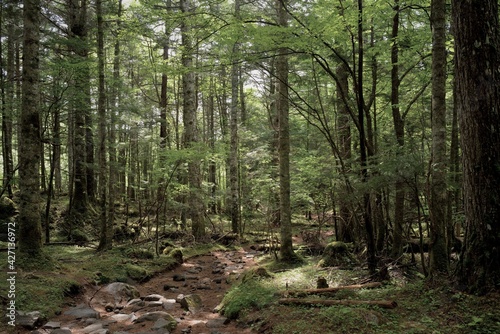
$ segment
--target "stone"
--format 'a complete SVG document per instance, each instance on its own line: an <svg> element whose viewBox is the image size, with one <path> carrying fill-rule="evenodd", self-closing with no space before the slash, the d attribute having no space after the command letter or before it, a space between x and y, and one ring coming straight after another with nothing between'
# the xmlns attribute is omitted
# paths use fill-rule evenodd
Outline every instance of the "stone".
<svg viewBox="0 0 500 334"><path fill-rule="evenodd" d="M44 319L39 311L35 311L29 312L18 311L16 319L16 324L25 328L30 329L34 329L37 327L41 326L41 325L44 321Z"/></svg>
<svg viewBox="0 0 500 334"><path fill-rule="evenodd" d="M177 321L173 316L166 312L160 311L154 312L149 312L142 315L133 321L136 323L140 323L148 321L154 321L156 326L161 326L156 329L165 328L169 330L175 329L177 325Z"/></svg>
<svg viewBox="0 0 500 334"><path fill-rule="evenodd" d="M157 294L153 294L149 295L143 298L144 301L159 301L163 299L165 299L165 297L161 295Z"/></svg>
<svg viewBox="0 0 500 334"><path fill-rule="evenodd" d="M115 314L110 317L112 319L120 322L124 321L131 320L132 316L131 314L125 314L119 313L121 314Z"/></svg>
<svg viewBox="0 0 500 334"><path fill-rule="evenodd" d="M96 323L89 325L82 329L82 332L86 334L88 334L93 333L93 332L98 330L103 329L103 324L101 323Z"/></svg>
<svg viewBox="0 0 500 334"><path fill-rule="evenodd" d="M202 301L200 296L196 294L185 295L180 301L181 306L186 310L191 312L193 314L197 312L202 306Z"/></svg>
<svg viewBox="0 0 500 334"><path fill-rule="evenodd" d="M206 327L209 328L218 328L223 327L223 326L228 324L230 320L224 317L219 317L221 318L211 319L206 322Z"/></svg>
<svg viewBox="0 0 500 334"><path fill-rule="evenodd" d="M134 286L124 283L119 282L115 282L106 286L102 291L106 293L113 298L115 305L125 305L129 301L136 298L139 298L140 294L138 290ZM102 296L105 297L107 296Z"/></svg>
<svg viewBox="0 0 500 334"><path fill-rule="evenodd" d="M93 318L98 319L100 316L98 312L92 308L88 307L84 304L81 304L68 310L64 312L64 315L69 315L75 317L76 319Z"/></svg>
<svg viewBox="0 0 500 334"><path fill-rule="evenodd" d="M61 323L59 322L53 321L49 321L45 325L44 324L42 328L47 329L59 329L61 327Z"/></svg>
<svg viewBox="0 0 500 334"><path fill-rule="evenodd" d="M173 275L173 280L178 282L180 281L184 281L186 280L185 275L184 275L177 274Z"/></svg>
<svg viewBox="0 0 500 334"><path fill-rule="evenodd" d="M56 329L51 331L51 334L72 334L72 331L69 329L65 328L63 329Z"/></svg>

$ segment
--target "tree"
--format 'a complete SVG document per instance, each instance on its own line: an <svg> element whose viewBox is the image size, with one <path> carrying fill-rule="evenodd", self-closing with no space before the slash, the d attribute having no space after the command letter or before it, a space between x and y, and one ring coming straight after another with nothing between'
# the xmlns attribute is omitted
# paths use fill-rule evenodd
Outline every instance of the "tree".
<svg viewBox="0 0 500 334"><path fill-rule="evenodd" d="M188 149L192 148L198 142L197 135L197 122L196 118L197 110L197 104L196 76L193 66L193 57L194 47L191 34L192 32L188 16L181 24L181 31L183 51L182 58L182 64L184 68L184 72L182 76L183 102L184 143L184 147ZM202 239L205 235L204 208L203 199L201 197L201 191L202 185L200 165L198 159L192 156L188 162L188 180L190 188L189 204L189 214L192 224L192 232L196 240ZM194 9L191 0L181 0L181 10L184 15L191 15Z"/></svg>
<svg viewBox="0 0 500 334"><path fill-rule="evenodd" d="M39 99L39 51L40 35L39 31L40 23L40 0L28 0L24 2L23 15L23 22L24 26L23 35L22 103L20 125L19 166L19 182L20 192L19 215L18 220L20 227L18 240L20 253L27 259L39 257L42 252L42 235L39 203L40 199L39 192L40 188L39 171L41 154L40 149L40 124Z"/></svg>
<svg viewBox="0 0 500 334"><path fill-rule="evenodd" d="M292 262L297 260L297 257L293 250L292 235L291 209L290 204L290 144L289 121L288 70L287 49L284 45L279 47L276 61L277 95L276 105L278 116L279 146L278 150L279 158L280 210L280 224L281 228L280 233L281 240L280 255L281 260L285 262ZM286 28L288 25L288 17L286 9L287 4L287 0L277 0L278 22L281 27ZM281 43L285 42L282 39Z"/></svg>
<svg viewBox="0 0 500 334"><path fill-rule="evenodd" d="M113 227L108 219L108 174L107 151L108 142L107 141L107 131L106 127L107 123L106 106L105 77L104 31L104 20L103 15L102 0L96 0L97 29L98 49L97 48L98 64L98 99L99 135L98 155L99 159L99 184L100 218L100 236L98 250L107 250L112 248Z"/></svg>
<svg viewBox="0 0 500 334"><path fill-rule="evenodd" d="M484 293L497 288L500 281L500 110L500 60L498 56L500 42L497 0L471 1L453 0L452 5L453 29L455 40L455 67L456 93L462 153L465 230L464 248L459 268L458 280L469 292Z"/></svg>
<svg viewBox="0 0 500 334"><path fill-rule="evenodd" d="M240 67L237 59L240 48L240 41L238 40L233 44L232 55L233 56L231 70L231 96L230 119L230 144L229 167L230 197L229 211L230 209L232 232L235 233L240 233L240 211L239 188L238 137L238 122L239 88L239 77ZM234 5L235 7L235 19L240 20L240 0L236 0Z"/></svg>
<svg viewBox="0 0 500 334"><path fill-rule="evenodd" d="M430 250L430 272L431 276L438 276L448 273L448 256L446 236L447 224L446 218L447 196L446 173L446 56L446 30L445 26L446 22L446 0L431 0L431 7L432 49L432 125L432 150L431 165L430 204L431 234L432 242Z"/></svg>

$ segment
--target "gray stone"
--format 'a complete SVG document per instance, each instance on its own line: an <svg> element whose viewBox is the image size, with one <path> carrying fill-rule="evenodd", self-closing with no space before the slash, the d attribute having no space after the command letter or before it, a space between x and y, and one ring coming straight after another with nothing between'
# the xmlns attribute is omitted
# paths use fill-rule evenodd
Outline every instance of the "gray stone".
<svg viewBox="0 0 500 334"><path fill-rule="evenodd" d="M93 331L90 333L88 334L108 334L109 332L109 330L104 328L100 328L102 329L98 329L94 331Z"/></svg>
<svg viewBox="0 0 500 334"><path fill-rule="evenodd" d="M35 328L40 326L44 321L44 320L39 311L35 311L29 312L18 311L17 313L16 322L17 325L29 329L35 329Z"/></svg>
<svg viewBox="0 0 500 334"><path fill-rule="evenodd" d="M115 314L110 317L110 318L114 320L122 322L123 321L131 320L132 316L131 314Z"/></svg>
<svg viewBox="0 0 500 334"><path fill-rule="evenodd" d="M168 330L172 330L176 328L177 324L177 322L174 317L169 314L169 313L161 311L158 311L154 312L150 312L142 315L136 319L135 318L134 323L140 323L148 321L153 321L155 322L155 326L160 326L161 323L161 327L157 327L157 329L162 328L167 328Z"/></svg>
<svg viewBox="0 0 500 334"><path fill-rule="evenodd" d="M149 307L161 307L163 306L163 302L161 301L151 301L153 302L148 302L146 305Z"/></svg>
<svg viewBox="0 0 500 334"><path fill-rule="evenodd" d="M114 282L105 287L102 291L110 295L113 299L115 305L125 305L129 301L140 296L139 292L134 286L124 283L118 282Z"/></svg>
<svg viewBox="0 0 500 334"><path fill-rule="evenodd" d="M200 296L196 294L190 294L192 295L187 295L183 297L180 301L181 306L186 310L190 311L193 314L197 312L202 306L202 301Z"/></svg>
<svg viewBox="0 0 500 334"><path fill-rule="evenodd" d="M230 320L224 317L219 317L221 318L211 319L206 322L206 327L209 328L218 328L223 327L223 326L228 324Z"/></svg>
<svg viewBox="0 0 500 334"><path fill-rule="evenodd" d="M150 295L149 295L145 297L144 296L144 301L159 301L163 299L165 299L165 297L161 295L157 294L152 294Z"/></svg>
<svg viewBox="0 0 500 334"><path fill-rule="evenodd" d="M65 328L63 329L56 329L51 331L51 334L72 334L72 331L69 329Z"/></svg>
<svg viewBox="0 0 500 334"><path fill-rule="evenodd" d="M77 306L68 310L68 311L64 312L64 315L69 315L74 317L77 319L89 318L93 318L97 319L100 317L99 313L95 310L89 307L88 308L85 304L81 304Z"/></svg>
<svg viewBox="0 0 500 334"><path fill-rule="evenodd" d="M96 323L85 327L85 328L82 329L83 333L89 334L93 332L98 330L103 329L103 327L102 323Z"/></svg>
<svg viewBox="0 0 500 334"><path fill-rule="evenodd" d="M61 323L60 322L50 321L46 323L42 328L47 329L59 329L61 327Z"/></svg>

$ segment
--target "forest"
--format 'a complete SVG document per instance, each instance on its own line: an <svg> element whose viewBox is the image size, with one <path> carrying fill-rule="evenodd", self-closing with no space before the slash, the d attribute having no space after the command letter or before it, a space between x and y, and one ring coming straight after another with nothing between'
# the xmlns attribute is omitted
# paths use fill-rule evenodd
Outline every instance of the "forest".
<svg viewBox="0 0 500 334"><path fill-rule="evenodd" d="M241 317L259 333L316 332L310 323L285 326L249 312L264 309L284 323L292 323L286 316L318 302L322 311L307 316L340 320L329 332L398 333L494 333L500 329L500 309L497 300L500 283L500 36L498 0L354 0L3 0L0 5L1 127L0 244L4 279L0 299L9 326L10 310L19 320L26 310L42 310L46 320L59 314L65 299L90 294L84 290L118 282L155 285L155 277L212 254L238 264L232 253L245 250L242 259L256 259L252 266L241 259L242 277L228 285L220 313L233 320ZM449 308L458 320L437 320L437 315L392 329L389 313L376 313L377 324L362 320L366 327L343 323L341 313L352 319L373 317L369 307L390 308L421 300L409 314ZM327 288L343 286L339 299L302 300L291 293L323 294ZM35 295L49 303L35 307L29 297ZM285 298L268 300L286 286ZM367 305L355 306L364 293ZM334 278L339 270L346 274L336 282ZM290 277L305 276L299 284ZM120 332L105 326L104 333ZM409 316L400 312L399 323ZM472 315L463 310L477 308Z"/></svg>

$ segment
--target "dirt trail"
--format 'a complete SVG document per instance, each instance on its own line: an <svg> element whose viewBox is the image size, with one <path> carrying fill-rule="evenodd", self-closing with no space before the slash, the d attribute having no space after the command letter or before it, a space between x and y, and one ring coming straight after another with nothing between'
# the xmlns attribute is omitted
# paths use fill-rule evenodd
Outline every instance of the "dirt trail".
<svg viewBox="0 0 500 334"><path fill-rule="evenodd" d="M145 313L161 311L167 312L177 320L177 327L171 333L202 334L251 333L250 329L241 327L237 322L228 320L219 314L213 311L221 301L235 279L245 270L255 266L254 258L258 252L239 251L219 251L189 259L176 269L159 274L147 282L134 285L140 293L141 298L151 295L160 295L169 300L177 299L179 295L198 294L201 298L201 307L193 313L183 309L179 303L173 303L167 308L161 305L137 308L132 311L124 309L108 312L95 296L95 290L89 289L74 302L86 307L90 307L99 313L99 319L79 319L64 313L75 307L69 307L62 311L61 315L49 320L53 323L60 324L60 329L41 328L31 333L46 334L52 333L63 334L107 334L158 333L164 334L169 333L166 329L153 330L155 320L137 323L133 321ZM97 331L89 331L89 325L97 325ZM123 319L118 318L115 314L123 314ZM30 331L20 331L16 333L30 333ZM70 329L64 333L62 329Z"/></svg>

